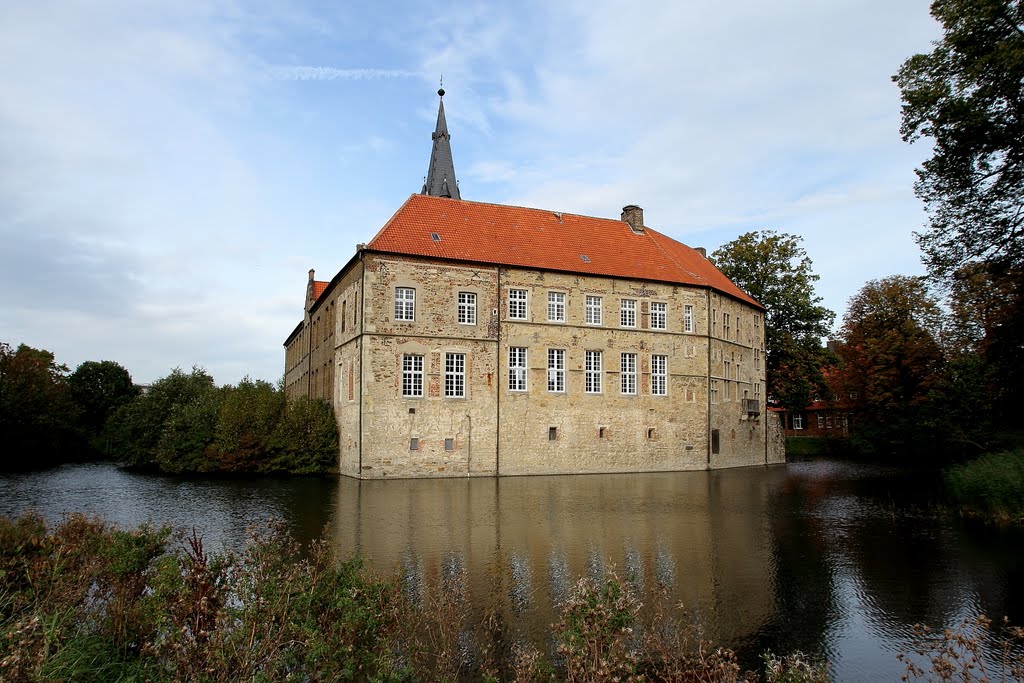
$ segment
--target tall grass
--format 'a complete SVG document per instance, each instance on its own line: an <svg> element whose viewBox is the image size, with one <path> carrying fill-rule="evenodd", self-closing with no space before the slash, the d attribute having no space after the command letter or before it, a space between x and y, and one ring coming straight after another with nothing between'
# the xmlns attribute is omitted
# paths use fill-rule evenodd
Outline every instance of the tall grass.
<svg viewBox="0 0 1024 683"><path fill-rule="evenodd" d="M944 472L945 486L950 497L966 514L1006 521L1024 521L1024 447L985 455L975 460L948 468Z"/></svg>

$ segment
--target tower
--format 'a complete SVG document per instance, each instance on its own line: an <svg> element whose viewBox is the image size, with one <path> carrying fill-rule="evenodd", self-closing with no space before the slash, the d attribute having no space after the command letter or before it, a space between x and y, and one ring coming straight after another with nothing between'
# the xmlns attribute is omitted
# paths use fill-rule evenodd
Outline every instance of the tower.
<svg viewBox="0 0 1024 683"><path fill-rule="evenodd" d="M443 87L437 91L440 99L436 126L432 136L432 149L427 173L421 194L444 197L455 199L461 199L458 185L456 178L450 142L450 136L448 132L444 110L443 99L445 92Z"/></svg>

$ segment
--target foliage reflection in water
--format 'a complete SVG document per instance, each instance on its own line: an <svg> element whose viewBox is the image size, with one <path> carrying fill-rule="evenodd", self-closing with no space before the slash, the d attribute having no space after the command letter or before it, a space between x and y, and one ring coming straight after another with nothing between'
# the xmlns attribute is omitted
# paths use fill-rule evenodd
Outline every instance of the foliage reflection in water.
<svg viewBox="0 0 1024 683"><path fill-rule="evenodd" d="M400 576L411 598L429 601L428 586L445 586L464 593L470 605L485 605L502 596L518 638L541 644L577 577L600 578L612 570L638 590L646 603L662 588L685 607L709 639L738 649L745 665L753 666L760 651L802 651L827 656L836 680L898 680L903 670L895 655L909 649L915 622L948 627L978 612L1024 624L1024 562L1020 531L970 527L934 511L932 480L894 469L816 461L783 466L711 472L460 480L356 481L345 479L242 480L194 480L130 474L107 465L84 465L0 478L0 513L12 515L33 507L54 521L65 511L83 511L128 527L147 521L200 530L210 547L243 545L246 527L280 517L302 541L326 533L338 556L362 555L379 574Z"/></svg>

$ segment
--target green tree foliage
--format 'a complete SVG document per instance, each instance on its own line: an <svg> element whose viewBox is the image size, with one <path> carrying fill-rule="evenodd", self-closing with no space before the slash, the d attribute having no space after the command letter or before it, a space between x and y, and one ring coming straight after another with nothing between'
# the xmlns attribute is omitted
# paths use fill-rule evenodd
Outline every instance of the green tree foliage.
<svg viewBox="0 0 1024 683"><path fill-rule="evenodd" d="M944 382L944 357L939 341L943 313L921 278L892 276L867 283L851 300L839 335L841 342L837 350L842 365L832 374L836 392L855 397L855 435L863 448L879 451L908 451L934 449L943 438L942 430L949 421L936 418L936 393Z"/></svg>
<svg viewBox="0 0 1024 683"><path fill-rule="evenodd" d="M246 377L236 386L227 391L220 408L212 451L221 470L232 472L248 472L267 471L274 457L273 435L285 409L285 394L269 383L261 380L254 381Z"/></svg>
<svg viewBox="0 0 1024 683"><path fill-rule="evenodd" d="M1019 0L934 0L930 13L943 25L944 33L930 53L911 56L892 79L900 86L903 102L901 135L909 143L925 137L933 140L933 154L917 171L916 194L925 202L929 215L929 229L917 236L931 274L945 279L964 263L981 260L1016 269L1024 265L1024 50L1024 11Z"/></svg>
<svg viewBox="0 0 1024 683"><path fill-rule="evenodd" d="M105 433L114 455L127 464L174 474L188 473L258 474L281 473L311 474L337 470L338 434L332 407L327 403L303 398L287 404L282 390L264 381L245 378L236 386L216 387L212 377L201 368L193 368L190 374L177 369L153 384L149 391L116 411L108 421Z"/></svg>
<svg viewBox="0 0 1024 683"><path fill-rule="evenodd" d="M320 472L336 469L339 446L337 424L332 407L324 401L301 397L288 403L285 412L274 433L274 440L276 453L273 465L273 469L303 474Z"/></svg>
<svg viewBox="0 0 1024 683"><path fill-rule="evenodd" d="M746 233L721 247L712 254L712 259L725 275L766 307L765 328L767 392L780 405L796 409L804 408L816 393L823 393L822 369L829 357L821 344L821 338L829 334L834 313L820 305L822 299L814 294L814 284L820 277L812 272L812 264L797 236L767 230Z"/></svg>
<svg viewBox="0 0 1024 683"><path fill-rule="evenodd" d="M113 412L139 395L139 388L134 385L127 369L113 361L86 361L79 365L68 379L72 397L81 412L81 424L86 435L95 436L101 432L108 418Z"/></svg>
<svg viewBox="0 0 1024 683"><path fill-rule="evenodd" d="M68 367L56 363L53 353L20 344L16 350L5 343L0 343L0 433L3 439L3 455L0 459L0 469L14 470L51 465L69 459L77 453L80 439L76 428L78 413L67 382Z"/></svg>
<svg viewBox="0 0 1024 683"><path fill-rule="evenodd" d="M213 429L208 420L208 414L213 408L215 388L212 377L204 369L194 367L188 374L177 368L153 384L148 392L116 411L109 420L104 435L113 456L128 464L143 467L150 467L161 464L170 471L182 471L182 462L196 462L199 453L213 440ZM198 425L190 426L188 421L194 418L200 420ZM174 439L182 439L182 444L174 444Z"/></svg>
<svg viewBox="0 0 1024 683"><path fill-rule="evenodd" d="M991 263L969 263L955 271L949 289L949 306L951 313L950 337L957 352L962 356L975 356L976 360L970 361L978 367L979 375L988 381L978 381L986 391L984 404L996 423L1004 424L1015 420L1016 408L1024 398L1024 364L1020 360L1024 355L1024 269L1006 269Z"/></svg>

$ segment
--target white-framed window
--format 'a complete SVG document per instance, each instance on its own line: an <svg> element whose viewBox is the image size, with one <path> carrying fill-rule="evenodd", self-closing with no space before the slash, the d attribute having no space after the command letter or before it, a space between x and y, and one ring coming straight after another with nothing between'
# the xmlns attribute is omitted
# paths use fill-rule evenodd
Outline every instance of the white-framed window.
<svg viewBox="0 0 1024 683"><path fill-rule="evenodd" d="M477 320L476 310L477 308L477 297L475 293L471 292L458 292L458 324L475 325Z"/></svg>
<svg viewBox="0 0 1024 683"><path fill-rule="evenodd" d="M602 298L598 296L587 295L585 303L585 320L586 324L597 325L601 325L603 313L602 308Z"/></svg>
<svg viewBox="0 0 1024 683"><path fill-rule="evenodd" d="M684 327L684 332L691 333L694 331L694 310L692 305L686 304L688 305L684 305L684 313L683 317Z"/></svg>
<svg viewBox="0 0 1024 683"><path fill-rule="evenodd" d="M655 354L651 356L651 394L659 396L667 395L667 356Z"/></svg>
<svg viewBox="0 0 1024 683"><path fill-rule="evenodd" d="M510 289L508 295L508 315L509 319L522 320L527 320L528 290L522 289Z"/></svg>
<svg viewBox="0 0 1024 683"><path fill-rule="evenodd" d="M566 296L564 292L558 292L550 291L548 293L547 316L548 321L553 322L565 322L565 304Z"/></svg>
<svg viewBox="0 0 1024 683"><path fill-rule="evenodd" d="M395 321L413 321L415 318L415 289L404 287L395 287Z"/></svg>
<svg viewBox="0 0 1024 683"><path fill-rule="evenodd" d="M667 329L667 303L663 302L651 302L650 309L650 329Z"/></svg>
<svg viewBox="0 0 1024 683"><path fill-rule="evenodd" d="M509 371L508 382L510 391L527 391L527 349L523 347L509 347Z"/></svg>
<svg viewBox="0 0 1024 683"><path fill-rule="evenodd" d="M423 356L416 354L404 354L402 362L402 395L406 397L423 397Z"/></svg>
<svg viewBox="0 0 1024 683"><path fill-rule="evenodd" d="M446 353L445 358L445 397L458 398L465 398L465 353Z"/></svg>
<svg viewBox="0 0 1024 683"><path fill-rule="evenodd" d="M585 393L601 393L602 389L602 352L598 350L587 350L585 353Z"/></svg>
<svg viewBox="0 0 1024 683"><path fill-rule="evenodd" d="M548 387L548 392L558 392L560 393L565 391L565 349L548 349L547 353Z"/></svg>
<svg viewBox="0 0 1024 683"><path fill-rule="evenodd" d="M636 327L636 300L628 299L622 299L620 306L620 326L625 327Z"/></svg>
<svg viewBox="0 0 1024 683"><path fill-rule="evenodd" d="M800 430L804 429L803 420L803 416L800 414L793 414L792 419L793 430Z"/></svg>
<svg viewBox="0 0 1024 683"><path fill-rule="evenodd" d="M818 415L817 413L817 425L819 429L823 429L825 425L825 420L824 416L819 413Z"/></svg>
<svg viewBox="0 0 1024 683"><path fill-rule="evenodd" d="M711 403L719 403L719 380L711 380L710 387L710 397Z"/></svg>
<svg viewBox="0 0 1024 683"><path fill-rule="evenodd" d="M727 313L723 313L723 339L730 339L731 325L731 314Z"/></svg>
<svg viewBox="0 0 1024 683"><path fill-rule="evenodd" d="M620 393L628 395L635 395L637 392L636 371L637 365L637 353L621 353L620 358Z"/></svg>

